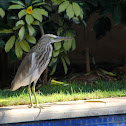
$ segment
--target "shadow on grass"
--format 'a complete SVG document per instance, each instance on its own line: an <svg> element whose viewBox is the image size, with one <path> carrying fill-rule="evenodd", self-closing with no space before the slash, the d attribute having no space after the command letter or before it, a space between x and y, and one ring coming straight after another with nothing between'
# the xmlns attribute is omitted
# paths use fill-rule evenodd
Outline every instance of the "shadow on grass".
<svg viewBox="0 0 126 126"><path fill-rule="evenodd" d="M23 94L27 93L27 88L25 87L26 88L22 88L15 91L1 90L0 88L0 100L3 98L13 97L16 96L17 97Z"/></svg>
<svg viewBox="0 0 126 126"><path fill-rule="evenodd" d="M79 92L84 93L90 93L100 90L98 91L105 92L103 91L110 92L118 92L116 91L120 92L121 91L126 92L126 81L120 82L106 81L108 82L98 82L95 84L89 85L91 84L80 83L72 82L68 85L67 86L59 85L44 85L38 89L38 92L41 96L41 94L47 96L45 95L50 95L56 93L57 93L57 94L62 92L62 93L66 94L81 93ZM23 94L27 95L27 87L23 87L25 88L22 88L16 91L10 91L0 90L0 99L5 98L3 99L10 97L17 97ZM123 94L124 96L126 95L124 94Z"/></svg>
<svg viewBox="0 0 126 126"><path fill-rule="evenodd" d="M82 92L88 93L89 91L89 93L93 92L97 90L104 91L120 91L125 90L126 92L126 84L125 80L124 82L118 82L108 81L106 82L97 82L96 84L92 84L78 83L73 82L67 86L63 86L49 85L41 87L40 89L44 95L52 94L54 93L58 93L62 92L67 94L67 93L71 94L75 92L77 93Z"/></svg>

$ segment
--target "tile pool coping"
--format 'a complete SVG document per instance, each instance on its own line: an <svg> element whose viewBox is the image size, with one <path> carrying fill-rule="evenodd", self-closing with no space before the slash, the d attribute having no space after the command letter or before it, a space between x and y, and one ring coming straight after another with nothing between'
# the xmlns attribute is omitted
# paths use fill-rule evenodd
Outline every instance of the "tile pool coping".
<svg viewBox="0 0 126 126"><path fill-rule="evenodd" d="M28 108L28 105L14 106L0 107L0 124L16 123L23 122L28 122L44 120L63 119L73 118L84 117L100 116L118 114L125 114L126 112L126 97L118 97L116 98L112 98L98 99L94 99L90 100L91 102L86 102L86 100L72 101L64 102L48 103L42 104L43 106L43 108ZM94 101L104 101L102 102L93 102Z"/></svg>

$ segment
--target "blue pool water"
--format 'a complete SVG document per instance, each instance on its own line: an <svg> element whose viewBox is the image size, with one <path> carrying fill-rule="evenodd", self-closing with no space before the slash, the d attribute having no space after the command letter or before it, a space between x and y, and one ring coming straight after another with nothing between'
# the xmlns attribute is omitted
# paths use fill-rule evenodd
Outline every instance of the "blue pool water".
<svg viewBox="0 0 126 126"><path fill-rule="evenodd" d="M126 114L122 114L120 115L112 115L104 116L92 117L76 118L69 119L53 120L42 121L34 122L19 123L17 124L7 124L5 125L4 123L4 126L126 126Z"/></svg>

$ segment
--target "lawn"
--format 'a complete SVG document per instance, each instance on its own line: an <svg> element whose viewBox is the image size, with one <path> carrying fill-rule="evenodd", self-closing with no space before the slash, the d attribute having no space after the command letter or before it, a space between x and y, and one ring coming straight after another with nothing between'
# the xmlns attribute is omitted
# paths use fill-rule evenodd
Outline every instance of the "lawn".
<svg viewBox="0 0 126 126"><path fill-rule="evenodd" d="M45 85L39 88L38 92L37 90L37 95L39 103L56 102L65 101L78 100L93 99L106 98L115 97L119 97L126 96L126 83L125 81L121 82L116 82L110 81L104 82L100 81L95 84L92 85L83 83L72 82L67 85ZM27 89L26 87L19 90L12 92L10 91L0 90L0 106L17 105L19 105L30 104L29 97L27 93Z"/></svg>

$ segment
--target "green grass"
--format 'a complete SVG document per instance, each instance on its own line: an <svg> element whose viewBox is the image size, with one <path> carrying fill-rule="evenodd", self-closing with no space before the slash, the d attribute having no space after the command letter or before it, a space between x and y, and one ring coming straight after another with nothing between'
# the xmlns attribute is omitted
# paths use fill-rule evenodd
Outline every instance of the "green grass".
<svg viewBox="0 0 126 126"><path fill-rule="evenodd" d="M37 96L39 103L55 102L64 101L76 100L93 99L105 98L116 97L121 97L126 96L126 82L115 82L109 81L111 82L101 82L103 83L98 82L97 84L91 85L90 84L86 85L83 83L77 83L73 82L68 85L69 86L57 85L52 85L42 86L37 93ZM24 90L25 88L21 89L23 90L18 90L13 92L10 91L0 90L0 106L18 105L30 104L29 97L27 93L27 90ZM34 98L33 96L33 100L34 102Z"/></svg>

